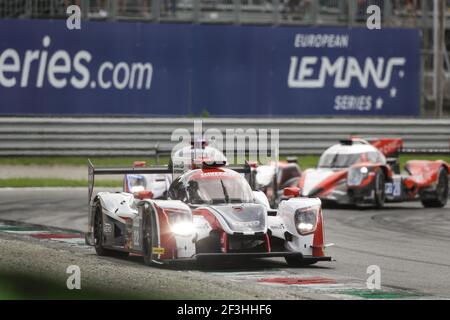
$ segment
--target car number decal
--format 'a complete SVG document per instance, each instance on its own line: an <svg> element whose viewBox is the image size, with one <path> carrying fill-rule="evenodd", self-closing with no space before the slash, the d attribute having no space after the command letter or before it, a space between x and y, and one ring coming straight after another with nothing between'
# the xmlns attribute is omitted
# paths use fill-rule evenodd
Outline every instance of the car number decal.
<svg viewBox="0 0 450 320"><path fill-rule="evenodd" d="M393 179L395 180L391 183L386 183L385 188L385 192L387 195L391 195L397 197L401 195L401 179Z"/></svg>

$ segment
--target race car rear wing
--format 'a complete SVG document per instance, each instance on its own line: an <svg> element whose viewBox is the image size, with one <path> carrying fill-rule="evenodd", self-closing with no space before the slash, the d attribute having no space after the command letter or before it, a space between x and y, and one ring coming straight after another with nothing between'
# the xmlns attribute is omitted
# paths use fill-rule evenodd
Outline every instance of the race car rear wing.
<svg viewBox="0 0 450 320"><path fill-rule="evenodd" d="M373 138L371 139L367 139L368 142L379 149L387 158L398 158L400 154L425 154L429 155L434 154L450 154L450 148L432 148L434 147L426 148L428 147L420 148L406 148L402 138Z"/></svg>
<svg viewBox="0 0 450 320"><path fill-rule="evenodd" d="M91 202L95 183L95 175L122 175L133 174L137 175L150 174L173 174L172 170L166 165L153 166L145 167L94 167L93 163L88 159L88 204L92 203ZM237 172L246 175L251 173L251 167L247 162L244 166L227 166L226 168ZM208 167L211 167L215 165L208 164Z"/></svg>
<svg viewBox="0 0 450 320"><path fill-rule="evenodd" d="M403 147L403 139L399 138L370 138L366 140L372 145L378 149L387 157L392 158L398 158L400 152L402 151Z"/></svg>
<svg viewBox="0 0 450 320"><path fill-rule="evenodd" d="M417 148L405 147L404 142L402 138L364 138L367 142L379 149L387 158L398 158L400 154L428 154L426 155L435 154L450 154L450 140L449 143L449 148L437 148L429 147Z"/></svg>

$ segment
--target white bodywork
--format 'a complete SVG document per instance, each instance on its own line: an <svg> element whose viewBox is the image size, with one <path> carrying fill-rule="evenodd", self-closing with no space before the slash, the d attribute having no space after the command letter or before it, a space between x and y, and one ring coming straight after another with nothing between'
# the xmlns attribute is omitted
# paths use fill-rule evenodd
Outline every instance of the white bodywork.
<svg viewBox="0 0 450 320"><path fill-rule="evenodd" d="M124 249L134 253L142 250L141 233L142 227L141 223L142 219L141 213L138 207L142 207L146 203L150 206L155 207L188 211L192 212L192 208L180 201L166 200L135 200L132 194L122 193L99 192L96 197L101 204L103 210L103 214L120 223L125 225L126 232L129 236ZM292 241L285 241L285 249L289 252L298 252L306 256L312 256L312 250L314 234L303 236L298 233L295 225L294 216L297 209L316 207L320 208L321 200L312 198L295 198L281 202L276 216L268 216L269 209L267 198L262 200L263 193L255 192L256 197L260 199L253 206L261 206L266 214L264 232L270 229L271 236L285 240L286 232L292 235ZM213 228L205 217L198 215L191 215L192 233L182 235L174 234L178 259L191 258L196 254L195 242L208 237ZM226 233L233 234L233 230L227 227L227 223L218 211L205 207L220 223ZM89 244L93 245L93 220L91 211L90 220L90 225L87 240ZM105 221L103 228L107 234L112 232L112 224ZM251 236L254 232L248 231L243 233ZM160 243L156 243L157 247L164 246ZM159 228L159 222L156 227Z"/></svg>
<svg viewBox="0 0 450 320"><path fill-rule="evenodd" d="M253 192L255 199L255 203L257 203L263 205L267 210L271 210L269 202L266 195L261 191L253 191Z"/></svg>
<svg viewBox="0 0 450 320"><path fill-rule="evenodd" d="M256 181L256 185L259 186L266 186L270 185L274 178L274 176L276 172L276 166L274 165L261 165L256 168L256 176L255 174Z"/></svg>
<svg viewBox="0 0 450 320"><path fill-rule="evenodd" d="M286 231L293 235L293 240L285 243L287 251L300 252L306 256L312 255L312 250L314 234L305 235L305 236L299 234L297 231L294 220L292 217L296 210L308 208L313 207L321 207L321 201L317 198L294 198L287 201L282 201L279 206L278 211L278 215L275 217L270 217L273 223L283 223L285 227ZM278 234L278 238L282 236L281 234Z"/></svg>
<svg viewBox="0 0 450 320"><path fill-rule="evenodd" d="M202 169L188 170L174 180L168 192L166 200L149 199L152 195L130 187L132 193L122 192L101 192L92 198L94 175L96 170L104 174L114 173L119 174L125 173L142 177L150 172L155 172L154 176L166 171L159 168L125 169L96 169L90 163L89 172L90 187L89 192L90 205L86 242L91 245L96 245L97 252L103 250L124 251L151 256L151 261L163 261L179 259L194 259L205 256L214 257L218 250L228 255L295 257L316 261L330 259L321 253L313 255L316 232L320 242L317 246L322 247L323 237L321 223L321 203L320 199L296 198L281 201L278 211L271 209L266 195L259 191L252 191L248 182L239 172L228 168ZM214 154L207 159L217 161L226 159L214 149L201 149ZM189 148L189 160L193 150ZM187 159L184 154L178 154L182 158ZM147 246L152 245L151 252Z"/></svg>
<svg viewBox="0 0 450 320"><path fill-rule="evenodd" d="M301 191L302 195L307 196L317 185L317 184L331 176L333 173L333 169L320 168L318 169L308 169L303 173L305 176L305 181L303 187Z"/></svg>
<svg viewBox="0 0 450 320"><path fill-rule="evenodd" d="M382 159L381 164L386 164L386 159L384 155L377 148L370 144L366 143L355 143L357 144L348 145L338 144L334 145L326 150L322 155L319 161L319 165L323 157L338 154L356 154L371 153L375 153Z"/></svg>

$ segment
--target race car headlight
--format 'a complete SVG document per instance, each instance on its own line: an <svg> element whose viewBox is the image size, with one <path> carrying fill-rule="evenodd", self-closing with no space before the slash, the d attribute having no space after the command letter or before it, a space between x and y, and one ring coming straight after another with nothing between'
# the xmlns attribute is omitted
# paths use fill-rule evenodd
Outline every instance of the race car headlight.
<svg viewBox="0 0 450 320"><path fill-rule="evenodd" d="M188 236L193 234L195 230L193 223L189 222L181 222L171 225L171 230L174 234L182 236Z"/></svg>
<svg viewBox="0 0 450 320"><path fill-rule="evenodd" d="M347 184L350 186L359 186L366 177L367 179L368 173L369 171L367 167L360 167L362 168L356 167L358 168L350 168L349 173L348 171Z"/></svg>
<svg viewBox="0 0 450 320"><path fill-rule="evenodd" d="M296 210L295 215L295 225L297 230L300 235L307 235L315 232L317 225L318 219L318 215L320 211L320 207L311 207L307 208L304 208Z"/></svg>
<svg viewBox="0 0 450 320"><path fill-rule="evenodd" d="M173 234L181 236L188 236L194 234L195 230L192 220L192 213L182 210L178 210L166 209L165 211L169 220L170 228Z"/></svg>

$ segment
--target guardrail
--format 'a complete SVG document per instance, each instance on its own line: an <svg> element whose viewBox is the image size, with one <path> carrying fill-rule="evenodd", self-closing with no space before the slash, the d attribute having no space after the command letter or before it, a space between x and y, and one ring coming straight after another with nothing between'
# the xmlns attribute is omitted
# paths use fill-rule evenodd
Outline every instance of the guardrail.
<svg viewBox="0 0 450 320"><path fill-rule="evenodd" d="M171 141L171 135L175 128L186 128L192 133L194 129L194 119L184 118L42 118L0 117L0 156L147 156L157 156L168 153L178 141ZM319 154L329 146L352 135L364 137L400 137L404 139L405 151L422 153L432 149L434 153L449 152L450 144L450 119L440 120L408 119L369 119L363 118L341 119L330 118L296 119L258 119L212 118L202 120L203 129L216 128L224 133L226 129L279 129L280 147L280 155Z"/></svg>

